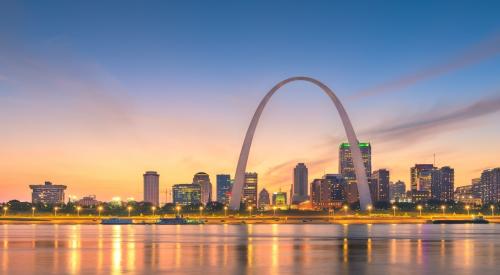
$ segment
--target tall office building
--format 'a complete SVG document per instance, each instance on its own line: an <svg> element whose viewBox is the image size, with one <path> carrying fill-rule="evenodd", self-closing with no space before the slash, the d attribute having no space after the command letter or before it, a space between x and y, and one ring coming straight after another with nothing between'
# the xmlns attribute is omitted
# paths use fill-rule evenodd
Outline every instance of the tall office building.
<svg viewBox="0 0 500 275"><path fill-rule="evenodd" d="M177 184L172 186L173 199L173 203L177 205L177 204L182 205L197 205L201 203L201 186L198 184Z"/></svg>
<svg viewBox="0 0 500 275"><path fill-rule="evenodd" d="M64 203L65 195L64 190L68 187L64 185L53 185L51 182L47 181L42 185L29 185L30 189L32 189L32 203L36 204L39 203L52 205L53 204L60 204Z"/></svg>
<svg viewBox="0 0 500 275"><path fill-rule="evenodd" d="M204 206L205 205L210 202L211 202L212 198L212 185L208 174L204 172L199 172L194 175L193 180L193 184L199 184L201 188L201 202Z"/></svg>
<svg viewBox="0 0 500 275"><path fill-rule="evenodd" d="M144 182L143 186L144 198L143 202L147 202L151 203L156 206L159 206L159 174L156 173L158 172L152 171L147 171L143 176Z"/></svg>
<svg viewBox="0 0 500 275"><path fill-rule="evenodd" d="M264 188L259 192L259 196L258 203L259 208L263 208L267 206L271 205L270 199L270 195L268 191Z"/></svg>
<svg viewBox="0 0 500 275"><path fill-rule="evenodd" d="M446 166L439 169L435 168L432 172L431 183L431 198L435 200L444 201L454 201L454 169Z"/></svg>
<svg viewBox="0 0 500 275"><path fill-rule="evenodd" d="M328 203L328 205L332 207L339 208L347 201L346 191L345 190L347 185L345 179L339 174L327 174L323 176L324 184L330 192L330 197Z"/></svg>
<svg viewBox="0 0 500 275"><path fill-rule="evenodd" d="M257 197L258 179L258 175L257 173L253 173L249 172L251 173L245 173L245 178L242 196L242 202L245 206L246 207L250 206L255 207L257 206Z"/></svg>
<svg viewBox="0 0 500 275"><path fill-rule="evenodd" d="M481 199L481 179L479 178L475 178L471 180L472 192L472 194L473 198L480 199Z"/></svg>
<svg viewBox="0 0 500 275"><path fill-rule="evenodd" d="M397 182L390 184L390 200L393 201L402 201L406 196L406 184L402 181L398 180Z"/></svg>
<svg viewBox="0 0 500 275"><path fill-rule="evenodd" d="M298 204L305 201L309 199L308 192L308 169L304 163L298 163L294 169L293 195L292 196L292 204Z"/></svg>
<svg viewBox="0 0 500 275"><path fill-rule="evenodd" d="M496 203L500 202L500 168L495 168L493 169L488 169L483 171L481 175L481 198L483 203Z"/></svg>
<svg viewBox="0 0 500 275"><path fill-rule="evenodd" d="M356 180L353 162L349 143L341 143L339 149L339 173L343 176L346 181L346 186L347 200L351 203L355 202L359 200L359 198ZM361 142L358 145L361 151L363 161L366 171L367 178L370 179L371 177L371 143Z"/></svg>
<svg viewBox="0 0 500 275"><path fill-rule="evenodd" d="M435 169L434 165L430 164L415 164L415 166L411 168L411 190L418 191L426 191L431 192L432 174L434 169Z"/></svg>
<svg viewBox="0 0 500 275"><path fill-rule="evenodd" d="M390 202L389 180L390 182L389 178L390 172L386 169L380 169L373 172L370 183L370 190L372 198L372 201L377 202Z"/></svg>
<svg viewBox="0 0 500 275"><path fill-rule="evenodd" d="M220 175L216 175L216 185L217 197L217 201L225 205L229 203L229 201L231 190L232 184L231 179L229 174L218 174Z"/></svg>

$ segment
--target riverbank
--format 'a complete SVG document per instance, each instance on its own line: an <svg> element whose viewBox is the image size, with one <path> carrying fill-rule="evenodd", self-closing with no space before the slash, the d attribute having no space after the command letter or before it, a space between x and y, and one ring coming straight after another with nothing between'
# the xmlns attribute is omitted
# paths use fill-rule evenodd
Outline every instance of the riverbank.
<svg viewBox="0 0 500 275"><path fill-rule="evenodd" d="M193 219L202 219L207 224L424 224L433 219L440 219L457 220L470 219L472 216L462 215L452 215L446 216L438 215L417 217L405 216L373 216L347 215L345 216L266 216L244 217L239 217L209 216L211 217L189 216ZM110 218L108 217L78 217L70 216L52 217L54 216L38 217L9 216L5 217L0 217L0 224L100 224L102 218ZM133 216L134 223L143 224L143 223L150 224L160 217L156 217ZM500 223L500 217L496 216L484 216L490 223Z"/></svg>

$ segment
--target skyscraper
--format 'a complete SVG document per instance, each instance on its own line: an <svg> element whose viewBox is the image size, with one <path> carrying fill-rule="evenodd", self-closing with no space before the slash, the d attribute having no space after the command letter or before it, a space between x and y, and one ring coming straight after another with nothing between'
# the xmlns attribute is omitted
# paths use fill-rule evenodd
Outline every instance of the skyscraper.
<svg viewBox="0 0 500 275"><path fill-rule="evenodd" d="M432 172L431 187L431 198L435 200L444 201L454 201L454 169L446 166L439 169L435 168Z"/></svg>
<svg viewBox="0 0 500 275"><path fill-rule="evenodd" d="M259 192L259 197L258 202L259 208L262 208L271 205L270 199L270 195L268 191L264 188Z"/></svg>
<svg viewBox="0 0 500 275"><path fill-rule="evenodd" d="M483 203L496 203L500 202L500 166L499 168L489 169L483 171L481 175L481 196Z"/></svg>
<svg viewBox="0 0 500 275"><path fill-rule="evenodd" d="M199 172L194 175L193 180L193 184L199 184L201 188L201 202L204 206L212 200L212 185L208 174L204 172Z"/></svg>
<svg viewBox="0 0 500 275"><path fill-rule="evenodd" d="M373 172L370 183L370 189L373 202L389 202L390 198L389 193L389 178L390 172L386 169L380 169Z"/></svg>
<svg viewBox="0 0 500 275"><path fill-rule="evenodd" d="M242 202L246 207L250 206L255 207L257 206L257 198L258 178L258 174L249 172L250 173L245 173L245 179L242 196Z"/></svg>
<svg viewBox="0 0 500 275"><path fill-rule="evenodd" d="M51 182L47 181L42 185L32 185L28 186L32 189L32 203L37 204L35 203L52 204L60 204L64 203L65 195L64 190L68 187L64 185L53 185Z"/></svg>
<svg viewBox="0 0 500 275"><path fill-rule="evenodd" d="M472 192L472 196L477 199L477 198L481 199L481 178L475 178L471 180Z"/></svg>
<svg viewBox="0 0 500 275"><path fill-rule="evenodd" d="M144 183L143 191L144 193L144 202L148 202L151 203L156 206L159 206L159 174L156 173L158 172L152 171L148 171L143 175Z"/></svg>
<svg viewBox="0 0 500 275"><path fill-rule="evenodd" d="M308 192L308 169L304 163L298 163L294 169L293 195L292 196L292 204L298 204L305 201L309 199Z"/></svg>
<svg viewBox="0 0 500 275"><path fill-rule="evenodd" d="M435 169L434 165L430 164L415 164L415 166L411 168L411 190L418 191L426 191L431 192L432 174L433 170Z"/></svg>
<svg viewBox="0 0 500 275"><path fill-rule="evenodd" d="M339 149L339 173L343 176L346 181L346 188L347 198L350 203L352 203L359 200L359 198L353 162L349 143L341 143ZM370 179L371 175L371 143L361 142L358 145L361 151L363 162L366 170L367 178Z"/></svg>
<svg viewBox="0 0 500 275"><path fill-rule="evenodd" d="M323 176L324 184L330 192L330 196L328 204L332 207L339 208L345 203L347 199L345 190L346 186L346 182L342 175L338 174L327 174Z"/></svg>
<svg viewBox="0 0 500 275"><path fill-rule="evenodd" d="M406 184L402 181L398 180L398 181L392 184L390 184L390 200L393 201L400 201L405 197L406 193Z"/></svg>
<svg viewBox="0 0 500 275"><path fill-rule="evenodd" d="M186 205L197 205L201 203L201 186L198 184L177 184L172 186L173 200L173 204Z"/></svg>
<svg viewBox="0 0 500 275"><path fill-rule="evenodd" d="M216 181L217 201L225 205L229 203L229 197L231 190L231 182L230 175L228 174L218 174L220 175L216 175Z"/></svg>

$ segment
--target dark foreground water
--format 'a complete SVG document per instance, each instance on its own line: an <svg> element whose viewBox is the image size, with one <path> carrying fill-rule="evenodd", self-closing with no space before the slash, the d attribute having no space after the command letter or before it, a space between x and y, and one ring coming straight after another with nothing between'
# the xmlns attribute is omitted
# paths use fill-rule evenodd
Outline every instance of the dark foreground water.
<svg viewBox="0 0 500 275"><path fill-rule="evenodd" d="M0 225L0 274L120 274L165 273L174 274L186 273L207 275L252 274L348 274L500 274L500 225L397 225L195 225L188 226L128 225Z"/></svg>

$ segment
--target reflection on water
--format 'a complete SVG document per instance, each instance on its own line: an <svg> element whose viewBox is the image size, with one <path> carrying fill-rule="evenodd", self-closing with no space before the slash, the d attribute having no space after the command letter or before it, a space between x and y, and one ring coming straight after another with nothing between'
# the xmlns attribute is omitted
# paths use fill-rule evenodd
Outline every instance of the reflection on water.
<svg viewBox="0 0 500 275"><path fill-rule="evenodd" d="M257 274L297 273L320 274L330 273L389 274L414 273L459 274L468 273L495 274L500 261L500 225L491 224L486 225L214 225L170 226L146 225L0 225L0 274L29 273L45 274L56 273L78 274L87 273L112 274L166 272L200 274L240 274L244 273Z"/></svg>

